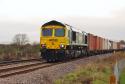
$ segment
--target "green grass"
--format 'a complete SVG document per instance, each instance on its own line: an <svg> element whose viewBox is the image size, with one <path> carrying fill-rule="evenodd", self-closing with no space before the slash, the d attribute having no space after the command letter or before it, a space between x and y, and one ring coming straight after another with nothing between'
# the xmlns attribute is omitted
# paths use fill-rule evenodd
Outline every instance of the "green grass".
<svg viewBox="0 0 125 84"><path fill-rule="evenodd" d="M90 65L86 65L88 66L84 68L81 68L73 72L66 75L62 78L58 79L54 81L54 84L84 84L82 83L86 80L92 80L92 84L108 84L109 82L109 77L111 73L111 69L109 67L105 66L104 65L103 69L99 69L98 65L92 65L94 64Z"/></svg>
<svg viewBox="0 0 125 84"><path fill-rule="evenodd" d="M93 63L93 62L89 64L88 63L85 67L81 66L75 71L66 75L61 78L54 81L55 84L84 84L83 82L86 80L90 81L89 80L93 81L90 83L93 84L109 84L110 80L110 77L112 73L112 69L111 69L114 64L116 60L116 58L119 60L123 59L124 57L125 59L125 52L119 52L114 54L110 57L106 58L100 60L100 59ZM125 69L124 71L121 75L121 80L120 78L121 83L119 84L125 84Z"/></svg>
<svg viewBox="0 0 125 84"><path fill-rule="evenodd" d="M125 69L124 69L120 76L120 84L125 84Z"/></svg>

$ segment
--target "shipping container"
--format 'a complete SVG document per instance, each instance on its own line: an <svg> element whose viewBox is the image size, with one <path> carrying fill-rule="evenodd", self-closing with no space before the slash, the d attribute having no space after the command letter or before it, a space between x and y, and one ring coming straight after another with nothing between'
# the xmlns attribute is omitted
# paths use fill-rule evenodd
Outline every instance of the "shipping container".
<svg viewBox="0 0 125 84"><path fill-rule="evenodd" d="M102 51L103 50L107 50L108 48L108 40L103 38L102 37L103 41L102 39L103 43Z"/></svg>
<svg viewBox="0 0 125 84"><path fill-rule="evenodd" d="M117 49L117 42L113 41L113 49Z"/></svg>
<svg viewBox="0 0 125 84"><path fill-rule="evenodd" d="M102 50L106 50L110 49L110 43L108 39L101 38L103 39L102 42L103 40L102 45Z"/></svg>
<svg viewBox="0 0 125 84"><path fill-rule="evenodd" d="M117 43L117 47L118 49L122 49L125 48L125 45L118 42Z"/></svg>
<svg viewBox="0 0 125 84"><path fill-rule="evenodd" d="M99 36L99 49L97 50L101 50L101 38Z"/></svg>
<svg viewBox="0 0 125 84"><path fill-rule="evenodd" d="M88 36L88 46L89 50L93 51L94 49L95 51L95 40L94 35L89 33Z"/></svg>
<svg viewBox="0 0 125 84"><path fill-rule="evenodd" d="M94 45L95 49L95 50L99 50L100 45L99 42L99 37L97 36L94 37L95 41L95 47Z"/></svg>
<svg viewBox="0 0 125 84"><path fill-rule="evenodd" d="M105 44L105 39L103 38L102 42L103 40L102 45L103 43L102 48L104 51L106 47Z"/></svg>
<svg viewBox="0 0 125 84"><path fill-rule="evenodd" d="M99 37L99 50L103 50L103 38L101 37Z"/></svg>
<svg viewBox="0 0 125 84"><path fill-rule="evenodd" d="M110 41L111 45L110 49L117 49L117 43L114 41Z"/></svg>
<svg viewBox="0 0 125 84"><path fill-rule="evenodd" d="M121 49L121 46L119 42L117 42L117 48L120 49Z"/></svg>
<svg viewBox="0 0 125 84"><path fill-rule="evenodd" d="M105 39L105 50L108 50L108 39Z"/></svg>
<svg viewBox="0 0 125 84"><path fill-rule="evenodd" d="M98 36L94 36L94 35L89 33L88 36L88 49L91 51L100 50L104 50L115 49L123 47L119 44L117 42L106 39L103 38Z"/></svg>
<svg viewBox="0 0 125 84"><path fill-rule="evenodd" d="M124 48L125 50L125 44L120 44L120 48L123 49Z"/></svg>

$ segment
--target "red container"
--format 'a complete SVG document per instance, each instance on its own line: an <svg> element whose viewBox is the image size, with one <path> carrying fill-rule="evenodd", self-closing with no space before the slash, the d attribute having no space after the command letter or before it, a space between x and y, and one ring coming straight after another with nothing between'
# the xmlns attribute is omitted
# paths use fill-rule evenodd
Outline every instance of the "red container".
<svg viewBox="0 0 125 84"><path fill-rule="evenodd" d="M94 35L89 33L88 36L88 49L92 51L95 50L95 37L94 39L95 36Z"/></svg>
<svg viewBox="0 0 125 84"><path fill-rule="evenodd" d="M97 36L93 36L95 35L89 33L88 36L88 40L89 50L93 51L96 50L103 50L103 38Z"/></svg>
<svg viewBox="0 0 125 84"><path fill-rule="evenodd" d="M120 43L121 42L117 42L117 49L121 49L125 48L125 45Z"/></svg>
<svg viewBox="0 0 125 84"><path fill-rule="evenodd" d="M99 36L99 49L97 50L101 50L101 38Z"/></svg>
<svg viewBox="0 0 125 84"><path fill-rule="evenodd" d="M99 50L100 44L99 37L97 36L93 37L95 38L95 46L94 44L95 50Z"/></svg>

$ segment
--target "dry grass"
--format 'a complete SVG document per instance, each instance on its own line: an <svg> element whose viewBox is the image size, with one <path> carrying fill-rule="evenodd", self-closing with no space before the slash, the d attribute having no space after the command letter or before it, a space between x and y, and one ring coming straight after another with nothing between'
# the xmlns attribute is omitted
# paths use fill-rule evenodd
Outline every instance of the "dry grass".
<svg viewBox="0 0 125 84"><path fill-rule="evenodd" d="M41 51L39 51L40 49L39 45L31 45L25 46L21 47L23 46L18 47L14 45L1 45L0 48L0 61L3 61L8 60L6 61L11 60L16 60L29 59L36 58L40 58L39 52Z"/></svg>
<svg viewBox="0 0 125 84"><path fill-rule="evenodd" d="M109 84L109 78L112 73L112 67L116 61L117 59L117 61L122 59L125 58L125 52L119 52L112 54L112 56L104 57L106 58L97 58L96 60L89 63L85 66L78 66L78 69L73 72L68 74L62 78L55 81L55 84Z"/></svg>
<svg viewBox="0 0 125 84"><path fill-rule="evenodd" d="M84 67L82 67L75 71L76 72L70 73L68 74L61 79L56 80L55 83L56 84L88 84L86 83L90 84L88 83L97 84L108 84L109 81L107 80L110 78L108 78L111 73L111 71L110 67L100 64L92 63L93 64L90 63L88 64L83 68Z"/></svg>

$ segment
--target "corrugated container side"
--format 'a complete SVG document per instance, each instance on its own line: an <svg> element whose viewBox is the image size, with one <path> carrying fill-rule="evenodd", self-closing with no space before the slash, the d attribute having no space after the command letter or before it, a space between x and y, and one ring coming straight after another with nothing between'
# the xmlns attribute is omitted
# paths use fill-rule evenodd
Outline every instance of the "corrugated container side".
<svg viewBox="0 0 125 84"><path fill-rule="evenodd" d="M115 44L113 40L113 46L112 44L113 48L114 50L115 48Z"/></svg>
<svg viewBox="0 0 125 84"><path fill-rule="evenodd" d="M100 50L100 38L99 36L97 42L98 40L98 50Z"/></svg>
<svg viewBox="0 0 125 84"><path fill-rule="evenodd" d="M103 50L103 39L104 38L100 37L100 50Z"/></svg>
<svg viewBox="0 0 125 84"><path fill-rule="evenodd" d="M114 40L113 43L113 49L116 49Z"/></svg>
<svg viewBox="0 0 125 84"><path fill-rule="evenodd" d="M95 36L95 50L99 50L99 37L97 36Z"/></svg>
<svg viewBox="0 0 125 84"><path fill-rule="evenodd" d="M89 48L88 46L89 50L94 50L94 42L95 44L94 39L94 35L89 33L88 36L88 40Z"/></svg>
<svg viewBox="0 0 125 84"><path fill-rule="evenodd" d="M103 37L103 45L102 49L105 50L105 39Z"/></svg>
<svg viewBox="0 0 125 84"><path fill-rule="evenodd" d="M94 35L93 38L93 50L96 50L95 43L96 45L96 40Z"/></svg>
<svg viewBox="0 0 125 84"><path fill-rule="evenodd" d="M99 50L101 50L101 38L99 36Z"/></svg>
<svg viewBox="0 0 125 84"><path fill-rule="evenodd" d="M108 42L109 42L108 39L105 39L105 49L108 50L109 49L108 45L109 47Z"/></svg>
<svg viewBox="0 0 125 84"><path fill-rule="evenodd" d="M96 50L96 39L94 35L93 38L93 50Z"/></svg>
<svg viewBox="0 0 125 84"><path fill-rule="evenodd" d="M115 48L118 49L117 44L117 42L115 42Z"/></svg>
<svg viewBox="0 0 125 84"><path fill-rule="evenodd" d="M99 50L101 50L101 37L99 37Z"/></svg>
<svg viewBox="0 0 125 84"><path fill-rule="evenodd" d="M100 50L100 39L101 38L97 37L97 49Z"/></svg>
<svg viewBox="0 0 125 84"><path fill-rule="evenodd" d="M106 44L105 44L106 46L106 50L110 49L109 48L109 41L110 40L106 39Z"/></svg>
<svg viewBox="0 0 125 84"><path fill-rule="evenodd" d="M117 49L117 42L113 42L113 49Z"/></svg>
<svg viewBox="0 0 125 84"><path fill-rule="evenodd" d="M103 49L106 50L107 48L106 41L107 40L103 38Z"/></svg>
<svg viewBox="0 0 125 84"><path fill-rule="evenodd" d="M120 44L120 48L122 49L125 48L125 44Z"/></svg>
<svg viewBox="0 0 125 84"><path fill-rule="evenodd" d="M96 39L94 35L93 38L93 49L96 50Z"/></svg>

